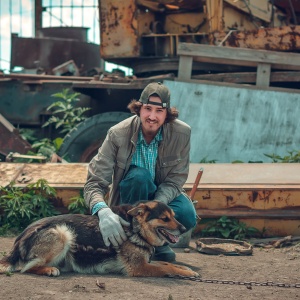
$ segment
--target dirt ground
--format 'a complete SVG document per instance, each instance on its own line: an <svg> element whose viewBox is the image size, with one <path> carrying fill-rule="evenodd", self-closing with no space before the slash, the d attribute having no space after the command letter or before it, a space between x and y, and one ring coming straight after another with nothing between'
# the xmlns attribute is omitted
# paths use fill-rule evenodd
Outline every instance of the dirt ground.
<svg viewBox="0 0 300 300"><path fill-rule="evenodd" d="M167 278L133 278L111 275L106 276L74 274L63 274L59 277L50 277L15 273L11 276L0 274L0 299L24 299L28 300L39 299L47 300L54 299L78 299L82 300L93 299L138 299L147 300L162 299L166 300L191 299L292 299L300 299L300 288L287 288L275 286L255 286L247 287L243 285L238 285L214 283L207 283ZM291 284L300 283L299 273L300 269L300 245L278 249L268 249L254 248L253 255L249 256L239 256L209 255L203 254L191 249L190 253L185 253L183 248L174 249L177 254L177 262L189 266L200 274L202 279L232 280L242 282L248 281L261 282L271 281L275 283L286 283ZM0 257L11 248L14 238L6 238L0 237ZM190 245L195 248L194 239Z"/></svg>

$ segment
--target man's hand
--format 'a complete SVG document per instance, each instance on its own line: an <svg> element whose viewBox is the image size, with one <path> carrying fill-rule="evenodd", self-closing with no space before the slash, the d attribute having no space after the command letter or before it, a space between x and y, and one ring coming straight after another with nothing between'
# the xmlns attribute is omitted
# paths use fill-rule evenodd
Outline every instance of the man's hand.
<svg viewBox="0 0 300 300"><path fill-rule="evenodd" d="M114 213L113 213L111 209L107 207L102 209L98 211L99 223L99 225L100 231L103 237L104 242L107 247L112 243L112 245L116 247L120 245L125 241L127 240L127 237L122 226L122 225L126 226L130 226L130 223L129 223Z"/></svg>

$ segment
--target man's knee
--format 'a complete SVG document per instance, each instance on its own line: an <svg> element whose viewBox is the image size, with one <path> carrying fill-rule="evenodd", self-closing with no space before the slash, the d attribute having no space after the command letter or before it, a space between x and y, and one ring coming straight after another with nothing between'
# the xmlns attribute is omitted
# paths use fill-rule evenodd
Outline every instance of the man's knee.
<svg viewBox="0 0 300 300"><path fill-rule="evenodd" d="M134 167L129 170L124 179L123 182L126 181L130 182L131 184L133 183L138 185L140 184L144 184L151 181L152 182L151 174L150 173L147 169L139 167Z"/></svg>
<svg viewBox="0 0 300 300"><path fill-rule="evenodd" d="M188 199L186 195L182 194L169 203L169 205L173 210L174 211L176 220L182 224L188 230L196 226L196 220L197 218L196 211L192 202Z"/></svg>
<svg viewBox="0 0 300 300"><path fill-rule="evenodd" d="M120 193L120 197L121 203L129 203L133 204L140 200L146 200L150 199L156 190L156 186L153 181L150 173L147 169L138 167L132 167L128 172L123 180L119 183Z"/></svg>

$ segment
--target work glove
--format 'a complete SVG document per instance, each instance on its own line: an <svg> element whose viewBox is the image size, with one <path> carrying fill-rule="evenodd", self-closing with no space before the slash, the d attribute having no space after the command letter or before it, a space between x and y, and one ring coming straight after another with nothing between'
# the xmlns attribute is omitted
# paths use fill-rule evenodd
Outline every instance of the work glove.
<svg viewBox="0 0 300 300"><path fill-rule="evenodd" d="M105 245L109 247L111 243L113 246L117 247L127 240L127 237L125 232L122 226L130 226L130 223L129 223L119 216L117 214L113 213L111 209L107 207L102 209L98 211L99 222L99 226L101 234L102 234Z"/></svg>

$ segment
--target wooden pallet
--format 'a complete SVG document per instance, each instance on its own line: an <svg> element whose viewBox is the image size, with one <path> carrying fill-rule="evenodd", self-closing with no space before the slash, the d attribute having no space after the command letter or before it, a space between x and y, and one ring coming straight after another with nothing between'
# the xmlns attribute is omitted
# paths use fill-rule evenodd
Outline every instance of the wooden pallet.
<svg viewBox="0 0 300 300"><path fill-rule="evenodd" d="M178 46L177 52L180 57L179 61L178 80L185 81L191 79L193 61L197 61L207 63L211 63L227 65L231 65L249 67L257 67L256 76L256 85L259 87L269 87L270 84L271 70L285 70L300 71L300 54L294 53L287 53L272 51L241 48L225 47L188 43L179 43Z"/></svg>

